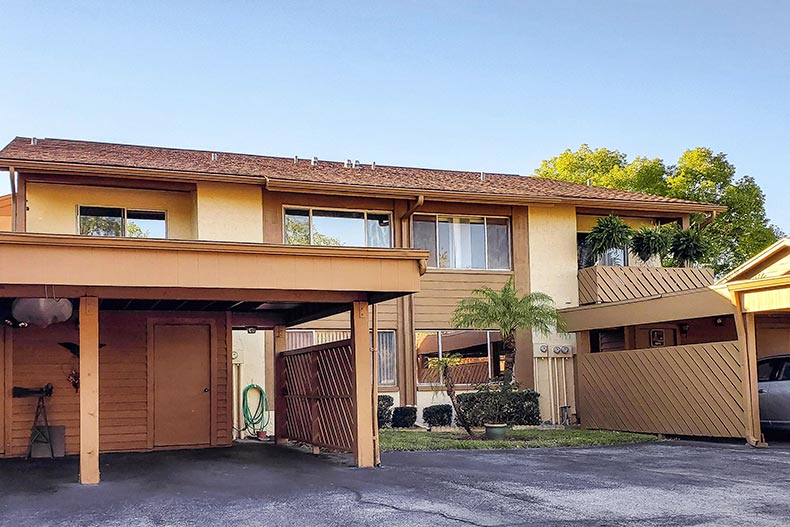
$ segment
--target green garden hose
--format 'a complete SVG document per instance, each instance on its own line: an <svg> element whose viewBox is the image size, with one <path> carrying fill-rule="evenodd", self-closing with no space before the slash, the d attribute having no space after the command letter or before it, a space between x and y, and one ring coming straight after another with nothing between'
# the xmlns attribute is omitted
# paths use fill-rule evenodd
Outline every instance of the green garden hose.
<svg viewBox="0 0 790 527"><path fill-rule="evenodd" d="M242 399L242 406L244 422L244 426L243 431L247 431L254 435L259 431L264 430L268 425L270 420L269 415L268 400L265 392L258 384L250 384L243 390ZM253 412L250 411L248 396L249 390L258 390L260 395L257 406Z"/></svg>

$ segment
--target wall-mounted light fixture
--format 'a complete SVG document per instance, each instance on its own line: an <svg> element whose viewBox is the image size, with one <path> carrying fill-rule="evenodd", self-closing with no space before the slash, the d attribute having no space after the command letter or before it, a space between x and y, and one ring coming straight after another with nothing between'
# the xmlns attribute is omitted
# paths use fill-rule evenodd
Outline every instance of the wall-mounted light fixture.
<svg viewBox="0 0 790 527"><path fill-rule="evenodd" d="M681 336L686 337L687 337L689 333L690 325L686 322L682 322L684 323L679 324L679 329Z"/></svg>
<svg viewBox="0 0 790 527"><path fill-rule="evenodd" d="M724 324L724 319L721 317L719 317L715 319L715 325L718 326L723 326Z"/></svg>
<svg viewBox="0 0 790 527"><path fill-rule="evenodd" d="M250 326L246 327L247 334L255 334L257 331L257 327L255 326Z"/></svg>

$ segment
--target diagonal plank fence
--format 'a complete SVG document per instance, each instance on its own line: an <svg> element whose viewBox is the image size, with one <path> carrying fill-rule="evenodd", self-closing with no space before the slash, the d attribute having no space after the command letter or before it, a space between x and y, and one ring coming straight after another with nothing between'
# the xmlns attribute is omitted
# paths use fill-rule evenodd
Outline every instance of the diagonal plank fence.
<svg viewBox="0 0 790 527"><path fill-rule="evenodd" d="M725 342L658 348L581 354L577 356L579 373L579 410L582 426L587 428L684 435L719 437L745 437L747 433L747 414L744 384L746 374L738 341Z"/></svg>
<svg viewBox="0 0 790 527"><path fill-rule="evenodd" d="M278 384L276 388L281 395L280 401L284 403L283 422L275 424L280 432L279 437L334 450L352 451L354 446L353 351L351 340L344 340L284 352L276 354L275 373Z"/></svg>
<svg viewBox="0 0 790 527"><path fill-rule="evenodd" d="M579 301L580 305L620 301L655 296L668 293L710 286L714 278L713 271L708 268L677 268L621 266L603 266L598 265L578 270Z"/></svg>

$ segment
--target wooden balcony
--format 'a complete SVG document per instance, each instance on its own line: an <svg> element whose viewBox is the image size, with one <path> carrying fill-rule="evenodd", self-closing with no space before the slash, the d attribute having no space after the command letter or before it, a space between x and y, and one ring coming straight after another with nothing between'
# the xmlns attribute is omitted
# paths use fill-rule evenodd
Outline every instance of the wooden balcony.
<svg viewBox="0 0 790 527"><path fill-rule="evenodd" d="M614 302L656 296L663 294L705 287L712 284L714 276L712 269L706 268L668 268L605 266L595 266L579 270L578 274L579 296L580 305Z"/></svg>

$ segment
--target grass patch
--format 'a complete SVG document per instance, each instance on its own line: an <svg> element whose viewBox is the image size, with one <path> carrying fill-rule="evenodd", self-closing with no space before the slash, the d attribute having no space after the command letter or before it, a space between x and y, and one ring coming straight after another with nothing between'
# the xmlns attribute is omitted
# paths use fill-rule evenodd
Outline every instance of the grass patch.
<svg viewBox="0 0 790 527"><path fill-rule="evenodd" d="M622 432L576 429L530 429L508 430L507 439L499 441L491 441L480 438L470 439L462 432L433 432L409 430L388 430L380 430L380 446L384 451L453 450L477 450L556 447L615 445L657 441L661 438L656 435Z"/></svg>

